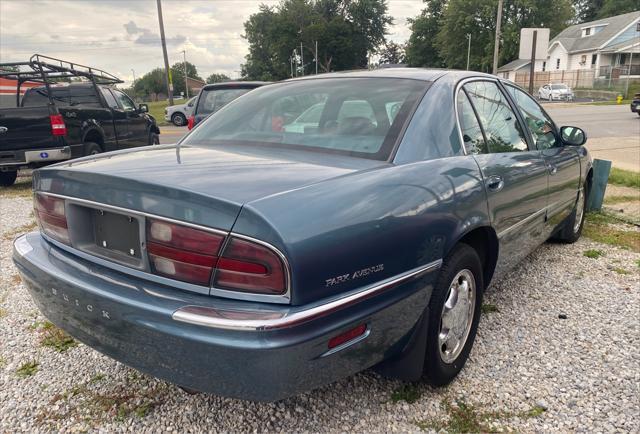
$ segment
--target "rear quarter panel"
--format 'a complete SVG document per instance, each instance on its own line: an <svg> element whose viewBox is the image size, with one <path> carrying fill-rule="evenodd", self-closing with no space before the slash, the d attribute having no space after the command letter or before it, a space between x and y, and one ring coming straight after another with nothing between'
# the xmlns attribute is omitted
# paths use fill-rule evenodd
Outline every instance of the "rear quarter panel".
<svg viewBox="0 0 640 434"><path fill-rule="evenodd" d="M476 226L489 225L484 191L478 168L472 157L461 156L395 166L390 164L381 168L363 171L251 202L244 206L232 231L269 242L282 251L288 259L292 272L292 304L303 304L353 290L443 258L459 237Z"/></svg>

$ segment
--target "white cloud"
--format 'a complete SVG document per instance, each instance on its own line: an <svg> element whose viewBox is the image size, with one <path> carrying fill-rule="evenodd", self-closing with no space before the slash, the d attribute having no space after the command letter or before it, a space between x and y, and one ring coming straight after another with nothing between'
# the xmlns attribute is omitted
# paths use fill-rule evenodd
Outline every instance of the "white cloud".
<svg viewBox="0 0 640 434"><path fill-rule="evenodd" d="M163 65L155 0L0 0L0 62L27 60L32 53L39 53L101 68L117 75L129 83L133 77L132 68L138 77L152 69ZM251 14L258 12L260 3L274 4L275 0L247 1L218 0L210 1L162 0L163 12L170 64L182 60L182 50L186 50L188 60L196 65L201 76L205 77L214 72L220 72L237 78L249 46L241 36L244 30L243 24ZM413 0L391 0L388 5L395 22L388 35L391 40L402 42L409 37L406 18L416 16L423 7L421 2Z"/></svg>

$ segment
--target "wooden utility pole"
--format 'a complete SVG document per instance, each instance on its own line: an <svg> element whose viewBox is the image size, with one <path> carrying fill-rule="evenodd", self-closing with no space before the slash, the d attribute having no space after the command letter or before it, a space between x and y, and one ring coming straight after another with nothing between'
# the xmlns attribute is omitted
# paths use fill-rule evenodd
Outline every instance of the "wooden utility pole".
<svg viewBox="0 0 640 434"><path fill-rule="evenodd" d="M169 105L173 105L173 87L170 76L170 72L169 63L166 45L165 35L163 21L161 0L157 0L157 5L160 33L164 59L165 69L165 82L168 93Z"/></svg>
<svg viewBox="0 0 640 434"><path fill-rule="evenodd" d="M501 28L502 10L503 4L503 0L498 0L498 7L496 23L495 40L494 45L493 64L493 68L492 72L495 76L497 74L499 53L499 49Z"/></svg>

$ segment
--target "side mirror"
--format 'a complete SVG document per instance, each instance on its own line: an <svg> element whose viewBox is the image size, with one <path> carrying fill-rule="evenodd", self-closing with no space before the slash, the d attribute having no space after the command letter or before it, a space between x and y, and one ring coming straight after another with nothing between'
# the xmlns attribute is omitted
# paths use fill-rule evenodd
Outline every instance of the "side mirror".
<svg viewBox="0 0 640 434"><path fill-rule="evenodd" d="M564 126L560 128L560 134L563 144L571 146L580 146L586 143L587 137L585 132L581 129L577 127L569 126Z"/></svg>
<svg viewBox="0 0 640 434"><path fill-rule="evenodd" d="M139 111L142 113L147 113L149 110L148 105L146 104L139 104Z"/></svg>

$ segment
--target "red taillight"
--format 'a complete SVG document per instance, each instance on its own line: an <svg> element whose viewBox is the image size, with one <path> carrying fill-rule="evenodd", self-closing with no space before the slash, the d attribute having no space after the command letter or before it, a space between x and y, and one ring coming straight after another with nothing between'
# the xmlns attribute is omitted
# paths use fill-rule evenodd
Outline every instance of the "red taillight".
<svg viewBox="0 0 640 434"><path fill-rule="evenodd" d="M231 237L224 249L218 262L215 277L214 286L221 288L247 292L267 294L283 294L286 290L285 268L283 262L277 254L270 249L262 245L235 237Z"/></svg>
<svg viewBox="0 0 640 434"><path fill-rule="evenodd" d="M195 118L193 115L189 117L188 120L187 124L188 130L191 130L194 126L195 122Z"/></svg>
<svg viewBox="0 0 640 434"><path fill-rule="evenodd" d="M58 241L66 244L70 244L68 229L67 224L64 200L50 196L36 193L34 206L36 219L43 233Z"/></svg>
<svg viewBox="0 0 640 434"><path fill-rule="evenodd" d="M147 249L152 267L152 271L156 274L199 285L209 286L213 270L218 259L217 255L224 238L224 236L185 226L152 219L147 219Z"/></svg>
<svg viewBox="0 0 640 434"><path fill-rule="evenodd" d="M67 129L62 115L59 114L55 115L50 115L50 120L52 132L52 135L57 136L65 136L67 133Z"/></svg>
<svg viewBox="0 0 640 434"><path fill-rule="evenodd" d="M366 332L366 324L362 324L341 334L330 339L328 343L328 348L331 349L337 347L354 339L362 335Z"/></svg>

